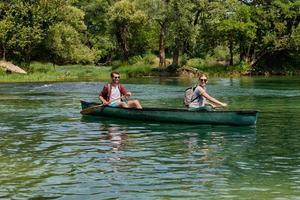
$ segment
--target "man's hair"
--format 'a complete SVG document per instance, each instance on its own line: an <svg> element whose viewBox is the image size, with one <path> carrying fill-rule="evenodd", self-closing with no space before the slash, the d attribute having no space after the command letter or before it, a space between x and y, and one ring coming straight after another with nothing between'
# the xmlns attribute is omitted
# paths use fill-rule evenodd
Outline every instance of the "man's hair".
<svg viewBox="0 0 300 200"><path fill-rule="evenodd" d="M114 71L112 72L111 73L111 77L115 76L113 75L115 74L120 75L119 72Z"/></svg>

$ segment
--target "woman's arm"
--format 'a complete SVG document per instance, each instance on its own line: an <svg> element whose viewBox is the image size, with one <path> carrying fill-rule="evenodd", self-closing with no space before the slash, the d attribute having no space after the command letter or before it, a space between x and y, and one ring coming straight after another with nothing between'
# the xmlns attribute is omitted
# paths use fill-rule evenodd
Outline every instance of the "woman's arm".
<svg viewBox="0 0 300 200"><path fill-rule="evenodd" d="M216 104L220 105L224 107L228 106L227 105L226 103L221 102L208 94L206 91L202 91L201 94L203 96L208 100ZM217 106L213 104L213 107L215 107Z"/></svg>

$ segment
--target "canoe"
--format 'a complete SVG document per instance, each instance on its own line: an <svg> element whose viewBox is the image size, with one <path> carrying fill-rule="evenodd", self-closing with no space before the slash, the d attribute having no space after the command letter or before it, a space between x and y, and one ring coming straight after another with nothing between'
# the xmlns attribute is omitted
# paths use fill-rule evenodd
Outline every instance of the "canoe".
<svg viewBox="0 0 300 200"><path fill-rule="evenodd" d="M119 108L107 106L102 106L98 103L91 102L81 101L81 108L82 106L81 114L85 115L98 116L127 119L134 120L153 121L160 122L179 123L202 124L216 124L229 125L246 126L255 125L257 120L257 116L258 112L256 111L205 111L207 110L199 111L189 111L186 109L159 108L145 108L141 109L125 108Z"/></svg>

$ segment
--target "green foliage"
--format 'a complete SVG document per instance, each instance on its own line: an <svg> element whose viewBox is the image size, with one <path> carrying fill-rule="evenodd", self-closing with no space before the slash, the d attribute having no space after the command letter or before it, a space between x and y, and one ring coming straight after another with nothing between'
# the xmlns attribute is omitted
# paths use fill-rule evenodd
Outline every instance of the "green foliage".
<svg viewBox="0 0 300 200"><path fill-rule="evenodd" d="M197 0L193 1L175 0L122 0L118 1L92 0L2 0L0 4L0 55L1 59L13 60L28 66L32 60L36 60L61 64L72 63L91 63L120 66L120 63L115 64L116 60L122 59L122 63L144 66L145 65L157 66L168 65L175 70L180 66L192 66L219 71L232 70L241 73L251 70L290 71L291 67L288 63L296 63L300 46L300 39L299 16L300 6L299 1L292 0L254 1L229 0L225 1ZM275 55L279 55L280 52L284 52L284 57L279 62ZM51 72L40 69L41 74ZM268 59L277 60L275 63L268 61ZM295 67L296 72L299 67Z"/></svg>
<svg viewBox="0 0 300 200"><path fill-rule="evenodd" d="M84 44L82 34L79 32L84 32L86 28L83 19L85 14L81 10L73 6L71 2L58 0L51 1L39 0L35 1L15 0L14 1L6 2L1 5L2 14L0 20L0 28L6 31L1 31L0 37L1 43L1 48L6 51L10 58L14 59L20 62L25 62L29 63L32 57L37 57L42 60L38 51L46 51L53 57L52 61L56 62L58 58L60 62L83 63L92 62L94 58L92 51L86 46Z"/></svg>
<svg viewBox="0 0 300 200"><path fill-rule="evenodd" d="M157 56L153 54L148 53L142 56L144 57L142 59L144 64L154 65L158 66L157 60Z"/></svg>
<svg viewBox="0 0 300 200"><path fill-rule="evenodd" d="M147 53L149 54L140 55L131 57L130 59L130 63L133 64L138 64L153 65L157 64L157 56L153 54L151 54Z"/></svg>
<svg viewBox="0 0 300 200"><path fill-rule="evenodd" d="M190 59L188 60L186 65L189 67L200 69L201 69L201 68L204 64L204 60L199 58L192 58L194 59Z"/></svg>
<svg viewBox="0 0 300 200"><path fill-rule="evenodd" d="M215 59L213 60L220 61L224 61L229 60L229 51L228 47L222 46L216 46L218 47L214 48L212 55L212 57Z"/></svg>
<svg viewBox="0 0 300 200"><path fill-rule="evenodd" d="M110 75L111 67L100 67L92 65L55 65L55 66L51 63L45 63L33 62L30 67L29 73L25 75L23 74L17 74L13 73L11 74L7 74L1 70L0 71L0 82L35 82L56 81L65 81L88 80L107 80Z"/></svg>
<svg viewBox="0 0 300 200"><path fill-rule="evenodd" d="M180 58L180 66L185 66L188 62L189 57L188 56L187 54L183 54Z"/></svg>
<svg viewBox="0 0 300 200"><path fill-rule="evenodd" d="M106 62L105 58L110 54L117 48L115 39L111 33L112 25L108 14L110 7L109 2L105 0L83 0L78 2L78 6L85 12L85 16L84 20L87 27L87 32L88 38L87 38L92 48L96 55L95 60L96 63Z"/></svg>
<svg viewBox="0 0 300 200"><path fill-rule="evenodd" d="M240 62L240 63L232 67L234 68L229 71L232 71L233 73L236 72L240 74L246 74L250 72L251 68L251 67L248 63L244 62Z"/></svg>
<svg viewBox="0 0 300 200"><path fill-rule="evenodd" d="M152 71L152 66L150 65L137 64L133 65L125 65L119 66L119 67L114 70L116 70L122 74L126 74L129 77L141 76L150 75Z"/></svg>
<svg viewBox="0 0 300 200"><path fill-rule="evenodd" d="M47 40L46 47L51 50L55 56L57 61L61 60L62 64L63 62L76 63L92 63L95 57L92 51L86 46L81 42L80 34L71 26L63 23L59 23L50 27L49 30L48 38Z"/></svg>

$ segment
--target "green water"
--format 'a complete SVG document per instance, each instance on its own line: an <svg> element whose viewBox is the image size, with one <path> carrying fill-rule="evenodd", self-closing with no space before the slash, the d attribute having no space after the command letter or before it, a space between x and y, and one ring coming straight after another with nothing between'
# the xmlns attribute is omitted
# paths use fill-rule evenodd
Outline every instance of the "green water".
<svg viewBox="0 0 300 200"><path fill-rule="evenodd" d="M275 77L277 78L217 78L210 80L208 88L209 93L230 105L228 109L255 109L260 111L256 127L234 127L226 126L165 124L98 118L81 118L79 100L96 101L98 92L103 86L104 82L0 84L0 199L7 199L300 199L300 78ZM126 87L133 93L133 97L140 99L144 106L173 107L182 107L182 97L184 89L194 81L175 79L143 78L145 79L127 80Z"/></svg>

